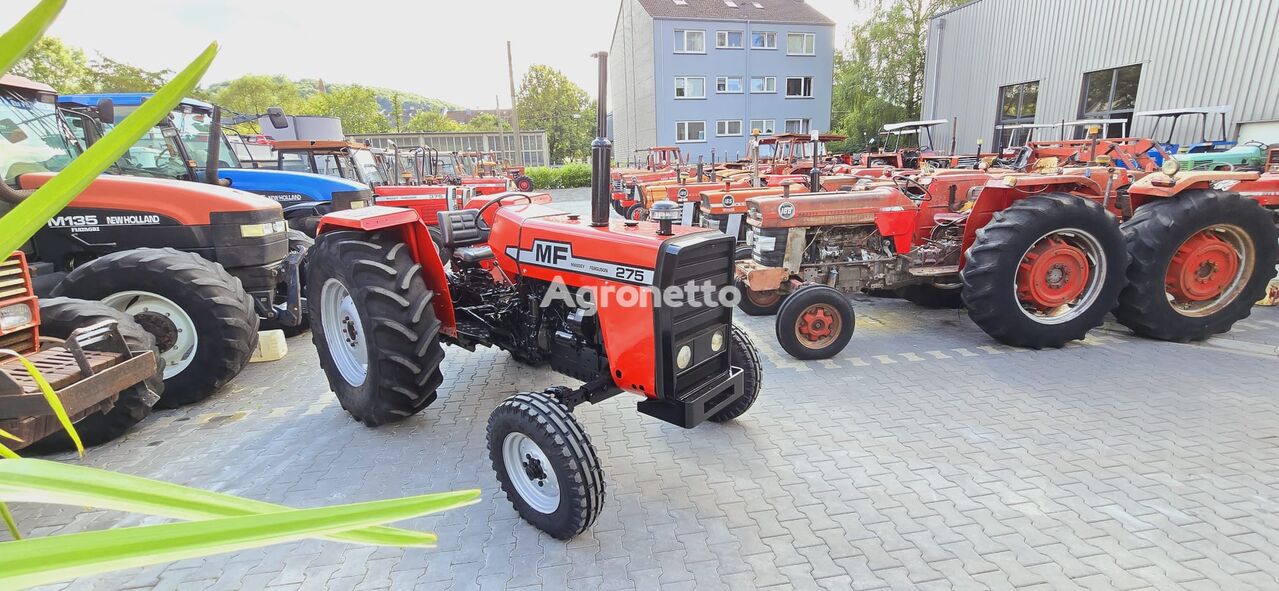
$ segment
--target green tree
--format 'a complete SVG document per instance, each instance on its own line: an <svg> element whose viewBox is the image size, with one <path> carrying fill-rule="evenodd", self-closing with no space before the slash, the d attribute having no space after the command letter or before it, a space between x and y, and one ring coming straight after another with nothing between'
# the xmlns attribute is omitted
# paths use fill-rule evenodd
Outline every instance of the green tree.
<svg viewBox="0 0 1279 591"><path fill-rule="evenodd" d="M871 17L853 29L852 37L844 50L836 55L835 81L832 108L835 127L849 138L849 148L861 148L886 123L918 118L922 101L928 25L930 19L941 12L962 4L968 0L854 0L855 5L872 7Z"/></svg>
<svg viewBox="0 0 1279 591"><path fill-rule="evenodd" d="M97 59L90 64L90 87L97 92L153 92L159 89L174 72L167 69L156 71L146 70L99 54Z"/></svg>
<svg viewBox="0 0 1279 591"><path fill-rule="evenodd" d="M85 54L81 49L67 45L55 37L42 37L32 48L29 53L16 63L12 69L13 73L30 79L48 84L61 93L77 93L89 90L90 74Z"/></svg>
<svg viewBox="0 0 1279 591"><path fill-rule="evenodd" d="M341 118L344 131L349 134L380 133L391 131L390 123L378 104L374 90L356 85L339 86L330 84L327 93L315 94L308 98L299 110L300 114L318 115Z"/></svg>
<svg viewBox="0 0 1279 591"><path fill-rule="evenodd" d="M405 125L403 130L415 132L439 132L460 131L464 129L462 125L440 113L435 111L421 111L412 116Z"/></svg>
<svg viewBox="0 0 1279 591"><path fill-rule="evenodd" d="M594 103L585 91L573 83L560 71L544 65L532 65L526 73L517 94L518 113L522 129L542 129L546 131L550 157L553 162L561 162L569 158L584 158L589 152L591 138L594 131Z"/></svg>
<svg viewBox="0 0 1279 591"><path fill-rule="evenodd" d="M246 75L229 82L214 93L213 101L227 109L244 114L264 114L270 107L282 107L287 114L296 112L303 105L303 98L296 84L284 76Z"/></svg>
<svg viewBox="0 0 1279 591"><path fill-rule="evenodd" d="M467 131L499 131L501 123L498 117L490 113L479 113L464 126Z"/></svg>

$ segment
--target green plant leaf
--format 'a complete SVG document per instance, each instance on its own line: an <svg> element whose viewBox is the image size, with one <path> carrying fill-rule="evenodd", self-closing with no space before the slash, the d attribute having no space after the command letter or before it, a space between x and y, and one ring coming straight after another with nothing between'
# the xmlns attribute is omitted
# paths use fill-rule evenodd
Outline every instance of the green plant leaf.
<svg viewBox="0 0 1279 591"><path fill-rule="evenodd" d="M42 394L53 411L57 420L73 441L79 455L83 458L84 448L79 435L69 417L60 399L37 367L22 355L10 349L0 349L0 355L7 355L16 357L39 388Z"/></svg>
<svg viewBox="0 0 1279 591"><path fill-rule="evenodd" d="M35 459L20 459L0 462L0 500L84 506L191 520L263 514L290 510L290 507L92 468ZM438 540L434 534L387 527L373 527L329 535L329 539L354 543L396 546L432 545Z"/></svg>
<svg viewBox="0 0 1279 591"><path fill-rule="evenodd" d="M22 538L15 521L11 513L8 508L4 503L0 503L0 517L4 522L7 528L14 540L18 540Z"/></svg>
<svg viewBox="0 0 1279 591"><path fill-rule="evenodd" d="M412 517L477 502L479 490L471 490L318 508L294 510L268 514L151 526L134 527L28 539L0 544L0 588L29 587L114 570L138 567L298 540Z"/></svg>
<svg viewBox="0 0 1279 591"><path fill-rule="evenodd" d="M101 173L120 158L136 141L144 135L195 87L217 53L217 43L212 43L195 60L112 130L55 176L0 219L0 253L8 253L17 249L91 183Z"/></svg>
<svg viewBox="0 0 1279 591"><path fill-rule="evenodd" d="M44 0L31 10L13 27L0 38L0 74L7 72L18 60L22 58L52 23L65 5L65 0Z"/></svg>

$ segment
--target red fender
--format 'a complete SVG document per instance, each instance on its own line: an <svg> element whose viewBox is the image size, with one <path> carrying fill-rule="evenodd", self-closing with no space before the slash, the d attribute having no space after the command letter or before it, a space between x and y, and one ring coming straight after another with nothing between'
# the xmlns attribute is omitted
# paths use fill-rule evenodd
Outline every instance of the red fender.
<svg viewBox="0 0 1279 591"><path fill-rule="evenodd" d="M344 229L372 232L398 228L415 261L420 265L423 278L428 288L434 292L432 305L442 325L441 331L452 337L457 337L456 320L445 270L428 228L415 210L374 205L367 207L330 213L322 217L318 225L317 234Z"/></svg>

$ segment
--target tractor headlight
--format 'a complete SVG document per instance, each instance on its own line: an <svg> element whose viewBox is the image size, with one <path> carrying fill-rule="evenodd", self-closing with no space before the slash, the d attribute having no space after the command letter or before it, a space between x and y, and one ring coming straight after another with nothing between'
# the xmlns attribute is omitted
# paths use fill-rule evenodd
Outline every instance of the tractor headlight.
<svg viewBox="0 0 1279 591"><path fill-rule="evenodd" d="M350 209L355 209L362 208L366 206L366 202L362 200L355 200L350 203Z"/></svg>
<svg viewBox="0 0 1279 591"><path fill-rule="evenodd" d="M16 304L0 308L0 332L6 332L34 322L31 307L25 304Z"/></svg>
<svg viewBox="0 0 1279 591"><path fill-rule="evenodd" d="M711 351L718 353L724 348L724 335L722 330L717 330L712 336L710 341Z"/></svg>
<svg viewBox="0 0 1279 591"><path fill-rule="evenodd" d="M679 348L676 357L676 364L679 370L686 369L690 364L692 360L692 348L688 345L684 345Z"/></svg>
<svg viewBox="0 0 1279 591"><path fill-rule="evenodd" d="M282 220L272 222L255 224L245 224L240 226L240 233L243 238L259 238L285 232L287 227L286 222Z"/></svg>
<svg viewBox="0 0 1279 591"><path fill-rule="evenodd" d="M1018 178L1009 174L1008 176L1003 177L1003 181L1005 185L1011 188L1016 186L1018 182Z"/></svg>
<svg viewBox="0 0 1279 591"><path fill-rule="evenodd" d="M1180 163L1174 158L1170 156L1164 160L1160 168L1162 173L1170 177L1175 176L1180 170Z"/></svg>

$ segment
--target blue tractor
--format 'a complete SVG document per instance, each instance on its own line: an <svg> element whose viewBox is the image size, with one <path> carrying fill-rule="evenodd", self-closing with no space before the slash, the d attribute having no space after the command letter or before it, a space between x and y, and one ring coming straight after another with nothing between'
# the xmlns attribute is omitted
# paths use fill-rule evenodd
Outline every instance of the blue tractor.
<svg viewBox="0 0 1279 591"><path fill-rule="evenodd" d="M215 178L219 184L268 197L280 203L291 228L313 237L320 217L329 212L373 204L373 193L367 185L351 180L309 173L247 167L242 164L224 133L220 108L207 102L188 98L183 101L145 137L135 144L120 162L126 173L202 182ZM101 134L106 131L101 121L120 121L150 97L152 93L96 93L58 96L58 101L73 129L89 145ZM136 171L128 170L128 162L138 163ZM272 117L284 118L282 113L272 113Z"/></svg>

